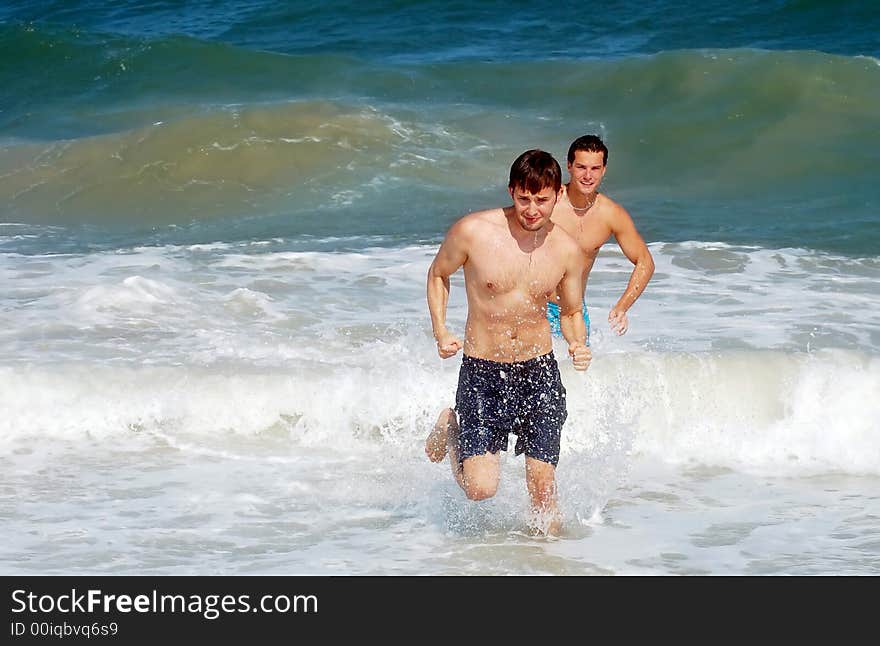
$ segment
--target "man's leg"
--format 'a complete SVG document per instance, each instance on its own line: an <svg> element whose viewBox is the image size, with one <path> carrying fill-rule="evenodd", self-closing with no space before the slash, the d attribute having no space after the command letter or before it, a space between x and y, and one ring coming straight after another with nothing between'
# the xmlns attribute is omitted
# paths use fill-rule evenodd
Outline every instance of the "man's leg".
<svg viewBox="0 0 880 646"><path fill-rule="evenodd" d="M426 440L425 447L425 452L431 462L441 462L447 454L447 447L451 436L455 436L457 442L458 426L455 411L451 408L445 408L440 414L432 430Z"/></svg>
<svg viewBox="0 0 880 646"><path fill-rule="evenodd" d="M461 460L458 445L460 429L455 411L446 407L440 414L434 427L426 440L425 451L431 462L441 462L448 452L452 474L456 482L470 500L482 500L495 495L500 479L500 452L495 454L488 452Z"/></svg>
<svg viewBox="0 0 880 646"><path fill-rule="evenodd" d="M459 463L457 443L455 447L450 446L450 459L454 476L457 482L470 500L478 501L492 497L496 494L500 478L500 451L496 453L487 453L470 457Z"/></svg>
<svg viewBox="0 0 880 646"><path fill-rule="evenodd" d="M526 479L534 520L535 528L547 535L557 536L561 529L561 517L557 504L557 491L555 477L555 468L552 464L527 456L525 461L526 469Z"/></svg>

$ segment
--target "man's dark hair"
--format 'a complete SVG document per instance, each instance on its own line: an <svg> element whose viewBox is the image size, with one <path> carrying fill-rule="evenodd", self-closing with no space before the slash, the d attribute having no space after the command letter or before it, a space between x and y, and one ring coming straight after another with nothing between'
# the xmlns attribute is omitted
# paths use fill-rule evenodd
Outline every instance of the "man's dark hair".
<svg viewBox="0 0 880 646"><path fill-rule="evenodd" d="M562 177L561 169L558 163L551 154L539 149L532 149L521 154L513 163L510 170L509 183L509 189L523 189L533 194L537 193L550 186L557 192L561 189Z"/></svg>
<svg viewBox="0 0 880 646"><path fill-rule="evenodd" d="M603 157L603 165L607 165L608 149L601 139L597 136L592 134L582 136L573 141L569 148L567 157L568 163L574 163L576 151L581 151L598 153L602 153Z"/></svg>

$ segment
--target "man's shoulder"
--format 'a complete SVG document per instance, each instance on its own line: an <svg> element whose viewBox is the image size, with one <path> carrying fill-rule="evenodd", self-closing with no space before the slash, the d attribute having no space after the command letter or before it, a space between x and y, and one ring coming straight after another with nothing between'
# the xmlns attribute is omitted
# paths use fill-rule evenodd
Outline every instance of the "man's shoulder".
<svg viewBox="0 0 880 646"><path fill-rule="evenodd" d="M604 193L600 193L599 196L600 200L599 205L602 213L610 220L615 220L621 218L628 218L630 217L626 209L619 203Z"/></svg>
<svg viewBox="0 0 880 646"><path fill-rule="evenodd" d="M504 212L502 208L495 208L468 213L457 220L452 226L460 232L465 233L483 229L487 227L496 226L504 222Z"/></svg>

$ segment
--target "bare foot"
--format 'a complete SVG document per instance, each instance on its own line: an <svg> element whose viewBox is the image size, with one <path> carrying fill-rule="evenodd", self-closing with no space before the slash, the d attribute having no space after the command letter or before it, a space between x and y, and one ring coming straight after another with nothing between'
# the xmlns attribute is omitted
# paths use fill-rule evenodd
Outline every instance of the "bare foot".
<svg viewBox="0 0 880 646"><path fill-rule="evenodd" d="M554 509L542 511L532 509L531 517L528 524L531 536L558 537L562 529L562 519L558 510Z"/></svg>
<svg viewBox="0 0 880 646"><path fill-rule="evenodd" d="M453 425L457 426L457 422L454 409L446 408L440 414L431 432L426 439L425 452L430 461L437 463L442 461L445 457L448 451L448 442L451 429Z"/></svg>

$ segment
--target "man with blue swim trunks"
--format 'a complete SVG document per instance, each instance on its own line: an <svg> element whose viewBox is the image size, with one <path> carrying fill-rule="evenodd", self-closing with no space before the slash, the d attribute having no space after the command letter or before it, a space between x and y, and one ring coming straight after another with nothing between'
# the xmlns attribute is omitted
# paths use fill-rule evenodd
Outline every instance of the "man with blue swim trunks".
<svg viewBox="0 0 880 646"><path fill-rule="evenodd" d="M427 300L439 355L447 359L464 350L456 397L457 423L435 427L425 444L431 461L440 462L448 451L454 479L470 500L483 500L496 494L500 476L500 451L507 449L510 432L517 434L515 453L525 453L527 487L538 530L556 535L561 523L556 500L555 470L559 459L561 430L567 416L565 396L546 319L546 302L555 295L561 309L561 326L575 370L586 370L591 358L581 309L584 256L574 238L550 220L561 191L561 169L555 159L543 150L530 150L519 156L510 169L509 192L514 201L511 206L468 214L452 225L430 267L427 282ZM464 343L447 329L445 322L451 275L463 267L468 306Z"/></svg>
<svg viewBox="0 0 880 646"><path fill-rule="evenodd" d="M585 135L573 141L568 149L567 166L570 180L563 188L563 193L554 210L551 219L576 239L587 260L582 280L584 291L591 270L601 247L613 236L620 249L634 266L625 290L609 311L608 320L611 327L618 335L625 334L628 328L627 312L643 292L654 272L654 263L650 252L627 211L616 202L598 191L607 169L608 148L597 135ZM584 315L589 331L589 321L584 304ZM548 318L554 326L551 314L552 308L548 308Z"/></svg>

